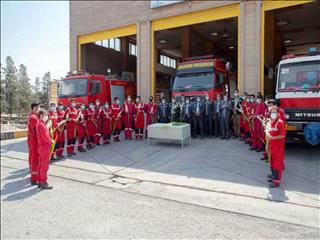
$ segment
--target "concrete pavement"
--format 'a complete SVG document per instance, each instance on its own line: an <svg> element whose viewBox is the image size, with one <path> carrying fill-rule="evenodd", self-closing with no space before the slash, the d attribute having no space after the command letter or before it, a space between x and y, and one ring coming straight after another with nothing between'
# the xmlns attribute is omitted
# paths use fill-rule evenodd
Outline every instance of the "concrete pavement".
<svg viewBox="0 0 320 240"><path fill-rule="evenodd" d="M1 199L2 203L1 220L1 239L67 239L126 238L161 238L165 239L182 238L193 238L248 239L316 239L320 236L316 229L307 227L217 210L205 207L152 197L139 194L134 194L114 189L62 178L50 176L50 182L55 185L53 191L42 191L29 185L28 170L23 168L18 170L2 166L1 171Z"/></svg>
<svg viewBox="0 0 320 240"><path fill-rule="evenodd" d="M248 146L237 140L215 140L193 140L191 145L187 146L182 151L178 144L170 143L153 143L149 145L145 142L122 142L100 147L83 154L78 153L73 159L69 159L51 165L50 171L51 175L124 191L201 206L254 216L316 228L319 226L319 162L319 149L303 145L288 145L286 151L286 167L282 186L278 189L269 189L266 180L268 166L259 160L260 154L248 150ZM25 140L14 140L2 141L1 165L20 169L27 168L27 156Z"/></svg>

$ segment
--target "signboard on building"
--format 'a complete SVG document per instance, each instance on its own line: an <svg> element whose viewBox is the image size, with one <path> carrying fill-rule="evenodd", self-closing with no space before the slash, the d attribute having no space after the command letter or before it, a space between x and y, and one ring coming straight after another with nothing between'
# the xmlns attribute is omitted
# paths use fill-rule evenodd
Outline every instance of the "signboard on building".
<svg viewBox="0 0 320 240"><path fill-rule="evenodd" d="M168 5L174 4L179 2L183 2L185 0L161 0L163 1L159 0L152 0L150 1L151 5L151 8L156 8Z"/></svg>

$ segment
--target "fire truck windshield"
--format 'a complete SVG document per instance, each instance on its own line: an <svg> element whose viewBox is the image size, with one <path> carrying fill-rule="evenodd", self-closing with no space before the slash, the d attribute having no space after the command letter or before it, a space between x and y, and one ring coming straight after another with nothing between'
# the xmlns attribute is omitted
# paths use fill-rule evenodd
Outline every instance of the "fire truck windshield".
<svg viewBox="0 0 320 240"><path fill-rule="evenodd" d="M76 79L68 79L59 81L58 90L58 96L59 98L72 97L77 97L86 96L87 94L87 84L88 80L85 78L78 78Z"/></svg>
<svg viewBox="0 0 320 240"><path fill-rule="evenodd" d="M320 86L320 61L307 61L303 62L300 62L281 64L279 69L278 86L278 92L293 91L298 91L319 90Z"/></svg>
<svg viewBox="0 0 320 240"><path fill-rule="evenodd" d="M213 83L214 83L215 74L212 72L208 72L206 73L196 73L177 75L175 78L174 82L173 91L192 91L197 90L201 91L202 90L206 90L210 89L214 87Z"/></svg>

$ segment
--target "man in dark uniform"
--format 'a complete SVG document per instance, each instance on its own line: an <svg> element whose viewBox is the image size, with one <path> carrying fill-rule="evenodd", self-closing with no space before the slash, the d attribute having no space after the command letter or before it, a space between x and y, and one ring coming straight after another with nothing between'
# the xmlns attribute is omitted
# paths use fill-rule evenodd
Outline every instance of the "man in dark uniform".
<svg viewBox="0 0 320 240"><path fill-rule="evenodd" d="M229 140L230 134L230 119L232 107L231 103L228 99L228 95L226 93L222 102L222 108L220 113L221 119L220 123L222 136L221 135L221 139L225 139Z"/></svg>
<svg viewBox="0 0 320 240"><path fill-rule="evenodd" d="M215 138L219 137L221 134L220 117L220 112L222 109L222 104L221 95L219 94L218 93L215 102L214 100L213 109L214 127L214 132Z"/></svg>
<svg viewBox="0 0 320 240"><path fill-rule="evenodd" d="M204 128L206 135L212 138L213 132L213 104L211 100L210 100L208 95L205 96L204 111Z"/></svg>
<svg viewBox="0 0 320 240"><path fill-rule="evenodd" d="M182 108L182 112L181 110L183 117L183 121L192 125L192 104L190 103L190 99L188 98L186 98L186 101Z"/></svg>
<svg viewBox="0 0 320 240"><path fill-rule="evenodd" d="M195 103L192 108L192 116L194 125L193 132L194 138L197 138L197 133L198 125L200 129L201 139L202 139L204 135L203 121L204 109L204 105L201 101L201 98L198 96Z"/></svg>
<svg viewBox="0 0 320 240"><path fill-rule="evenodd" d="M184 106L186 103L185 97L183 96L182 95L179 103L180 109L180 117L179 121L182 122L184 122L184 114L183 112Z"/></svg>
<svg viewBox="0 0 320 240"><path fill-rule="evenodd" d="M241 99L240 97L237 89L235 89L234 92L234 96L231 101L233 116L232 114L233 129L234 137L236 138L240 137L240 125L241 107Z"/></svg>
<svg viewBox="0 0 320 240"><path fill-rule="evenodd" d="M168 123L169 121L170 112L168 104L166 102L164 97L163 97L160 104L159 103L158 110L158 115L159 123Z"/></svg>
<svg viewBox="0 0 320 240"><path fill-rule="evenodd" d="M172 101L169 107L170 109L170 121L173 122L180 122L180 105L177 103L175 98L173 97L171 101Z"/></svg>

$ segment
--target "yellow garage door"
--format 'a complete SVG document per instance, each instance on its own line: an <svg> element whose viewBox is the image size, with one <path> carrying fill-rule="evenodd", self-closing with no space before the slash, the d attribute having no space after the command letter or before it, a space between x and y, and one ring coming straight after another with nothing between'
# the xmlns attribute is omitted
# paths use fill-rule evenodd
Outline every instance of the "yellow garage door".
<svg viewBox="0 0 320 240"><path fill-rule="evenodd" d="M155 92L155 68L156 62L154 51L155 51L154 46L155 48L154 37L154 33L157 31L173 28L185 26L207 22L225 19L234 17L238 17L238 78L238 87L239 89L240 77L240 17L239 19L240 11L240 3L231 4L201 11L183 14L181 15L155 20L152 23L152 83L151 81L152 93L154 96Z"/></svg>

